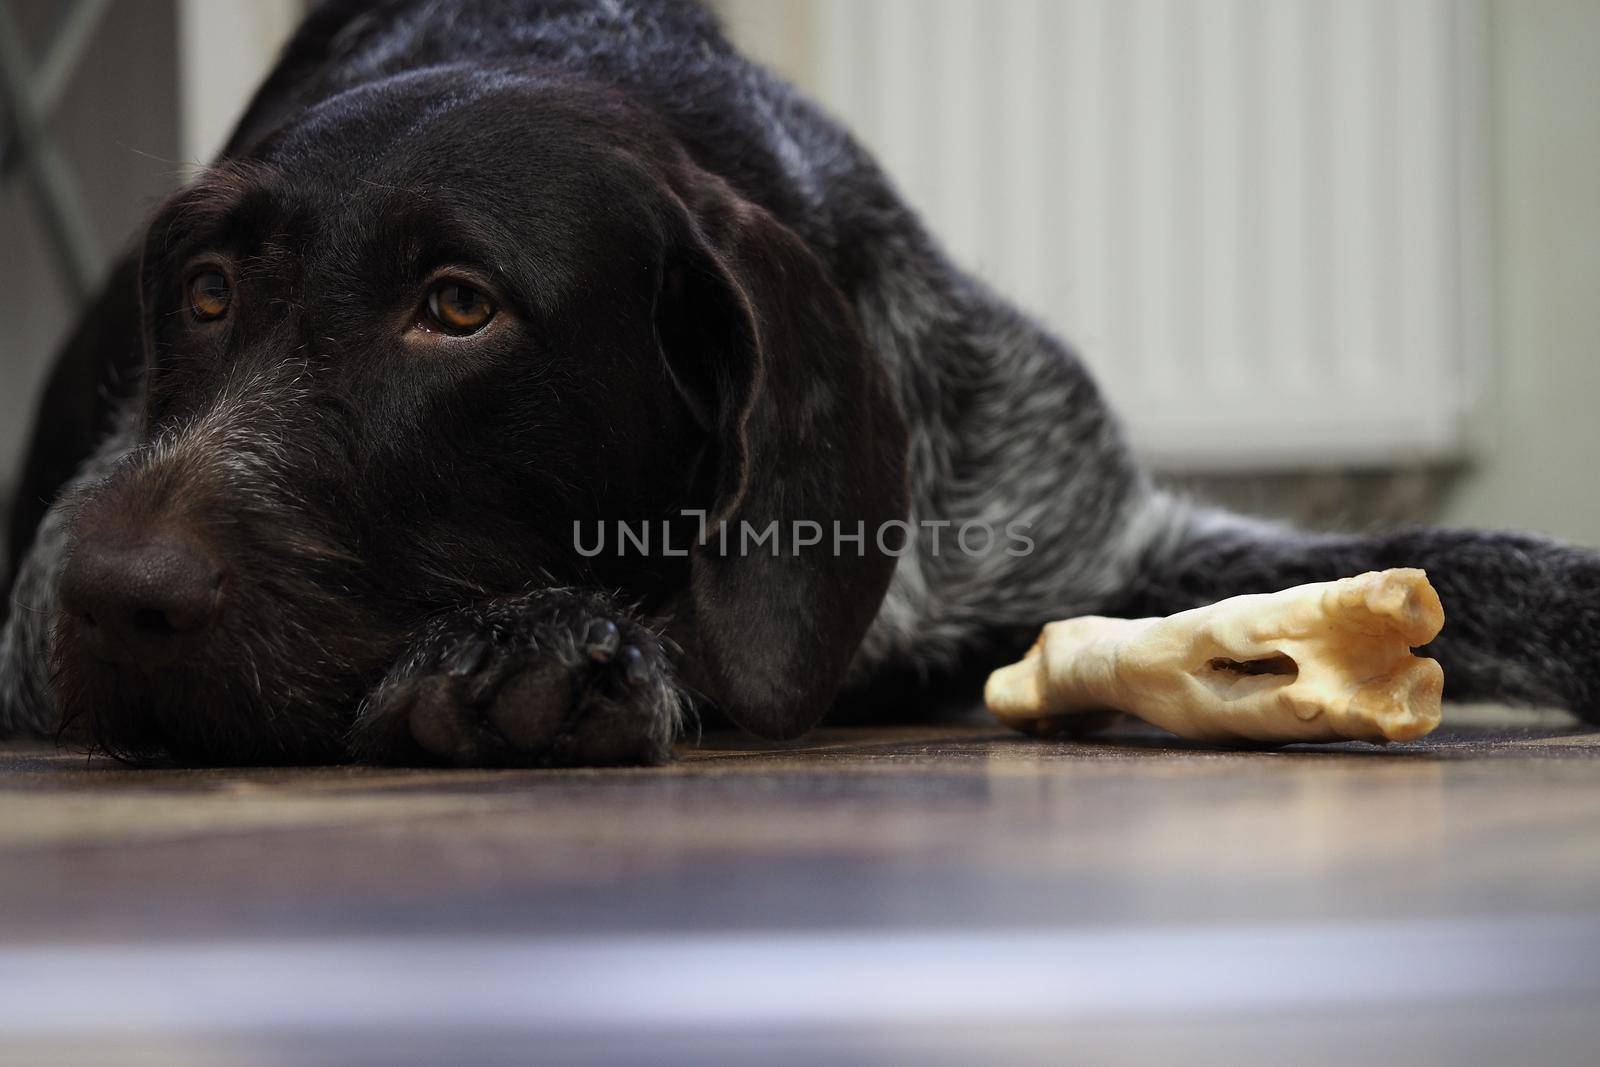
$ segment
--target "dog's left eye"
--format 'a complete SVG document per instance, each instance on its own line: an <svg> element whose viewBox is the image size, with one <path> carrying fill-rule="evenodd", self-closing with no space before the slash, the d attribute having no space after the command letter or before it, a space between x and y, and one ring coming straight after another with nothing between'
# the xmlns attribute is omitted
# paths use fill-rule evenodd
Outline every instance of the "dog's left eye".
<svg viewBox="0 0 1600 1067"><path fill-rule="evenodd" d="M494 303L480 291L461 282L445 279L435 284L427 295L426 308L429 325L443 332L458 336L464 336L481 330L491 321L497 311Z"/></svg>

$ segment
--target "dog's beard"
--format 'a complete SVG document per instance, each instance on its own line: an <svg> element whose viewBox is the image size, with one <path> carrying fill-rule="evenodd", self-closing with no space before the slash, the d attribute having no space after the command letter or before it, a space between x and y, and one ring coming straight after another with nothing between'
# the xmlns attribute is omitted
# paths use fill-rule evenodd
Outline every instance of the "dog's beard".
<svg viewBox="0 0 1600 1067"><path fill-rule="evenodd" d="M404 629L386 621L367 582L367 569L353 548L358 539L346 520L356 509L335 487L347 494L356 477L341 462L352 450L338 437L339 413L322 411L297 380L253 381L224 393L204 415L130 450L98 481L62 503L74 530L90 509L105 509L135 537L143 528L175 523L205 543L226 568L226 596L203 638L169 665L107 663L92 654L81 632L83 621L57 608L49 673L64 737L121 758L140 762L173 759L186 763L304 763L348 759L346 734L361 700L400 649Z"/></svg>
<svg viewBox="0 0 1600 1067"><path fill-rule="evenodd" d="M379 623L355 601L330 592L334 585L280 567L277 573L237 592L218 626L192 655L162 667L105 663L91 655L80 636L78 620L63 611L57 619L51 668L52 681L64 737L123 760L140 763L175 761L187 764L246 764L334 762L349 759L347 733L360 701L394 655L401 635Z"/></svg>

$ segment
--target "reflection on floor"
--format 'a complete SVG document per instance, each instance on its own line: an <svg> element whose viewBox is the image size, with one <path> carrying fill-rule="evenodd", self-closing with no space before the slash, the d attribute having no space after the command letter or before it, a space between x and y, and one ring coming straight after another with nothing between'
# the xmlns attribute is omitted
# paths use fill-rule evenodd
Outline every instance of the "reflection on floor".
<svg viewBox="0 0 1600 1067"><path fill-rule="evenodd" d="M710 737L669 768L613 771L137 770L39 748L0 749L0 1061L254 1062L296 1059L414 1062L471 1058L520 1062L534 1046L557 1058L745 1059L969 1062L975 1055L1124 1060L1226 1046L1231 1062L1376 1058L1503 1062L1508 1047L1560 1056L1596 1047L1600 1001L1600 735L1554 714L1451 709L1445 728L1419 744L1243 752L1192 747L1132 726L1091 742L1042 743L983 726L822 732L789 747Z"/></svg>

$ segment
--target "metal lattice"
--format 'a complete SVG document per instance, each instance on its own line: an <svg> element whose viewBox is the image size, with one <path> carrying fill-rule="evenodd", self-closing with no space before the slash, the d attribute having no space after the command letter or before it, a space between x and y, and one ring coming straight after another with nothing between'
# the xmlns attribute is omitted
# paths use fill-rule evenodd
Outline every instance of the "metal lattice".
<svg viewBox="0 0 1600 1067"><path fill-rule="evenodd" d="M80 301L88 296L96 276L100 258L75 174L56 143L52 116L108 5L110 0L76 0L64 6L37 64L31 62L9 3L0 0L0 159L0 182L8 182L20 174L30 187L63 285Z"/></svg>

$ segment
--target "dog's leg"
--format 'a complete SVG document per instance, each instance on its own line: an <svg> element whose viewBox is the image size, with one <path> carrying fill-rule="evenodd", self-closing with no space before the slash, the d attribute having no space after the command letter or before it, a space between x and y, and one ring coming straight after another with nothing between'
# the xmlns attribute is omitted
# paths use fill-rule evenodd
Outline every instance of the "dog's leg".
<svg viewBox="0 0 1600 1067"><path fill-rule="evenodd" d="M49 662L56 605L56 583L66 555L66 521L59 508L50 510L29 548L10 593L12 610L0 628L0 738L19 736L45 736L54 729L57 717L50 691Z"/></svg>
<svg viewBox="0 0 1600 1067"><path fill-rule="evenodd" d="M498 599L447 614L434 621L366 701L355 725L351 746L359 759L379 763L442 763L463 766L571 766L663 763L668 757L685 701L662 638L608 599L592 592L557 589Z"/></svg>
<svg viewBox="0 0 1600 1067"><path fill-rule="evenodd" d="M1527 534L1421 528L1367 536L1309 534L1218 512L1178 507L1166 532L1149 544L1123 595L1113 600L1106 613L1136 617L1170 614L1240 594L1265 592L1377 570L1404 567L1424 568L1443 602L1446 626L1425 652L1444 666L1447 698L1565 707L1592 721L1600 721L1600 554Z"/></svg>

